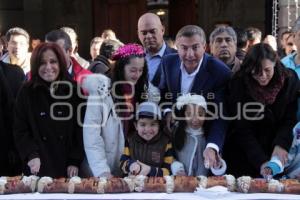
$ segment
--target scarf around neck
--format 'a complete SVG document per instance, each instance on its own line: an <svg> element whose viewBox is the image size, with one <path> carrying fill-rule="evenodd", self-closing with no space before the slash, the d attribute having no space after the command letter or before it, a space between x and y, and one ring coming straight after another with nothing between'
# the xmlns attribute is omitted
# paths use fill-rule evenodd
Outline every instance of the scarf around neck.
<svg viewBox="0 0 300 200"><path fill-rule="evenodd" d="M246 80L246 85L250 95L253 99L265 105L270 105L274 103L278 94L283 86L286 75L285 74L281 74L277 79L274 79L274 75L270 82L266 86L262 86L255 80L251 77L247 79Z"/></svg>
<svg viewBox="0 0 300 200"><path fill-rule="evenodd" d="M194 129L190 127L186 127L185 131L189 134L192 135L203 135L204 133L202 127L198 129Z"/></svg>

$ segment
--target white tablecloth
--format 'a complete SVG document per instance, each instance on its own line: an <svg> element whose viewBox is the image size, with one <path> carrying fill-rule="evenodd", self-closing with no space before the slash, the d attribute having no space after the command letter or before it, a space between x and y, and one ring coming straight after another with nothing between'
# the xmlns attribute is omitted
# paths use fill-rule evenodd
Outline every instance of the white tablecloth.
<svg viewBox="0 0 300 200"><path fill-rule="evenodd" d="M1 194L0 199L32 199L36 200L43 199L69 199L67 200L76 199L124 199L168 199L168 200L172 199L177 200L238 200L249 199L254 200L258 199L279 200L300 200L300 195L271 194L266 193L264 194L258 193L260 194L241 194L233 193L229 195L211 195L207 196L194 193L175 193L171 194L159 193L148 193L114 194L72 194L41 194L35 193L33 194L24 194L2 195Z"/></svg>
<svg viewBox="0 0 300 200"><path fill-rule="evenodd" d="M41 194L37 193L29 194L20 194L4 195L0 195L0 199L45 199L163 199L186 200L238 200L249 199L254 200L258 199L279 200L300 200L300 195L275 194L263 193L247 194L228 192L225 188L217 186L217 187L212 188L204 190L200 189L193 193L174 193L170 194L162 193L134 193L112 194Z"/></svg>

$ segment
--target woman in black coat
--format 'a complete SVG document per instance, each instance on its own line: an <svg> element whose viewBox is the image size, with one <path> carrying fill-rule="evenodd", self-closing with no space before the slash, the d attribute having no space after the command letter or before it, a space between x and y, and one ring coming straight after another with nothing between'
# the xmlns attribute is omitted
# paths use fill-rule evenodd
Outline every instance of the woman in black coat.
<svg viewBox="0 0 300 200"><path fill-rule="evenodd" d="M59 177L74 176L78 174L78 170L84 154L82 136L82 127L78 125L77 116L81 121L81 116L77 109L82 101L78 95L76 86L68 75L66 68L67 64L66 58L62 49L57 45L53 43L43 43L34 50L31 57L31 78L21 89L17 99L15 115L14 132L14 136L16 145L24 165L24 174L36 174L39 176Z"/></svg>
<svg viewBox="0 0 300 200"><path fill-rule="evenodd" d="M295 72L291 70L284 68L276 54L269 45L261 43L256 45L250 50L246 56L239 72L234 75L229 85L228 110L232 118L231 124L224 147L224 156L229 168L227 172L237 176L248 175L253 177L257 177L261 176L261 167L274 156L278 157L284 166L287 161L288 151L291 145L292 139L292 128L296 123L297 101L297 94L299 90L299 81Z"/></svg>

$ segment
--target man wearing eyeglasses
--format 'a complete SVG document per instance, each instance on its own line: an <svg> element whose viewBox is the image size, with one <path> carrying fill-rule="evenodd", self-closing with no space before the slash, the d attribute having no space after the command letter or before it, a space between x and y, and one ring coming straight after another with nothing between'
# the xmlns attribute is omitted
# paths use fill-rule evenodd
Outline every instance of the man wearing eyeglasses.
<svg viewBox="0 0 300 200"><path fill-rule="evenodd" d="M159 83L161 72L159 67L162 57L171 53L175 53L177 51L169 47L165 42L163 38L165 30L161 22L160 18L156 15L152 13L145 13L139 18L138 23L138 36L140 41L145 49L146 55L145 57L147 61L148 67L148 71L149 79L156 87Z"/></svg>
<svg viewBox="0 0 300 200"><path fill-rule="evenodd" d="M168 102L170 108L174 103L179 95L188 93L199 94L205 97L205 98L208 103L208 117L204 125L204 130L206 130L207 138L207 144L203 154L205 162L208 163L208 167L217 167L218 159L217 155L222 149L225 137L226 128L227 126L225 120L221 117L220 112L224 113L222 106L224 99L225 88L231 76L231 71L224 63L205 53L206 41L204 32L200 27L193 25L187 25L180 29L176 36L176 43L178 51L178 54L171 54L163 57L161 64L162 74L161 80L159 86L161 92L162 102L166 105ZM171 132L171 122L173 117L171 112L166 109L165 112L166 124Z"/></svg>

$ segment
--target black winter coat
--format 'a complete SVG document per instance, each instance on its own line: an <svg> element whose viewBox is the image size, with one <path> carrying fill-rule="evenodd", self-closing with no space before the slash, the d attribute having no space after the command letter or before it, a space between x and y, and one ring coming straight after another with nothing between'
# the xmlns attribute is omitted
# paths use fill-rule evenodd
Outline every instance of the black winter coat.
<svg viewBox="0 0 300 200"><path fill-rule="evenodd" d="M102 55L98 55L94 61L92 62L91 63L89 67L88 66L88 70L89 70L93 73L98 73L106 75L109 75L111 68L109 61L106 57Z"/></svg>
<svg viewBox="0 0 300 200"><path fill-rule="evenodd" d="M0 60L0 164L0 176L13 176L17 175L21 173L20 159L16 151L14 142L13 137L13 116L15 100L16 95L23 82L25 78L24 72L21 68L17 66L4 63Z"/></svg>
<svg viewBox="0 0 300 200"><path fill-rule="evenodd" d="M227 173L233 174L238 177L244 175L248 175L254 177L260 177L260 168L262 164L270 159L275 146L278 145L288 151L291 145L292 139L292 130L297 121L296 119L297 105L297 97L300 87L298 77L294 71L287 69L290 74L285 80L282 88L279 92L274 103L271 105L264 106L263 112L248 112L247 117L263 117L259 120L249 120L245 119L245 115L238 114L238 103L240 103L241 111L245 110L243 106L250 102L256 102L249 94L242 78L238 76L233 77L229 86L229 92L230 94L227 100L228 105L228 109L232 116L242 116L241 119L232 120L232 122L225 142L224 151L224 156L227 163L228 169ZM249 109L257 109L258 107L253 105L246 108Z"/></svg>
<svg viewBox="0 0 300 200"><path fill-rule="evenodd" d="M77 110L79 104L83 102L77 95L76 87L73 85L71 92L67 87L61 86L57 87L55 91L55 95L63 97L71 93L70 98L55 98L50 93L49 87L47 87L43 84L35 85L27 83L21 90L17 98L14 129L14 136L16 145L24 164L24 174L30 174L30 170L26 163L33 158L39 157L41 161L41 167L38 176L63 177L67 177L67 168L70 164L79 167L84 157L82 134L82 128L77 122L78 113ZM83 111L79 117L82 123L82 116L85 116Z"/></svg>

